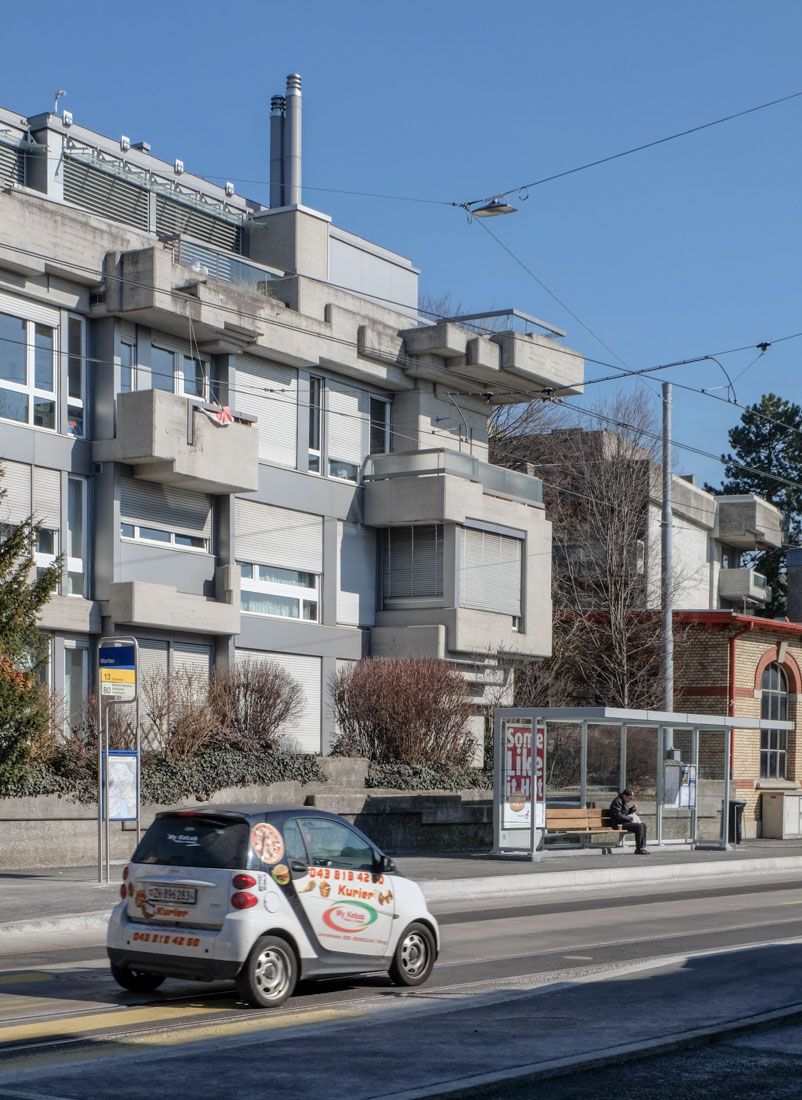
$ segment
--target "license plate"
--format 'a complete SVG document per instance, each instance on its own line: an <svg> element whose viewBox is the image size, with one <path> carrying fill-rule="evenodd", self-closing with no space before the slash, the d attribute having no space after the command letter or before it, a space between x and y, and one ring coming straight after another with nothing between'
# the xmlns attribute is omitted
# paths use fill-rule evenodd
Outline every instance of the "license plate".
<svg viewBox="0 0 802 1100"><path fill-rule="evenodd" d="M148 889L148 896L150 900L191 905L196 904L197 894L197 888L192 888L165 886L150 886Z"/></svg>

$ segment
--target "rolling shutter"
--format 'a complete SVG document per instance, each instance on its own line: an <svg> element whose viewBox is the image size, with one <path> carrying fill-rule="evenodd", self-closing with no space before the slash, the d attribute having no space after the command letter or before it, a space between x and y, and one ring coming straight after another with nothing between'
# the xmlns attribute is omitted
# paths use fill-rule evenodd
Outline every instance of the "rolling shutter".
<svg viewBox="0 0 802 1100"><path fill-rule="evenodd" d="M149 229L149 193L147 189L95 165L78 160L67 154L63 160L64 197L67 201L98 215L144 230Z"/></svg>
<svg viewBox="0 0 802 1100"><path fill-rule="evenodd" d="M119 329L118 328L120 342L134 346L136 345L136 325L130 322L118 321Z"/></svg>
<svg viewBox="0 0 802 1100"><path fill-rule="evenodd" d="M280 735L296 745L300 751L311 753L321 753L321 711L322 691L321 687L322 667L321 658L301 655L242 649L237 651L235 661L239 664L249 660L259 663L275 663L285 670L301 685L303 698L305 702L304 709L296 719L281 727Z"/></svg>
<svg viewBox="0 0 802 1100"><path fill-rule="evenodd" d="M264 461L295 468L297 464L297 371L250 357L238 357L235 362L236 367L234 407L239 411L256 417L259 440L259 458Z"/></svg>
<svg viewBox="0 0 802 1100"><path fill-rule="evenodd" d="M46 528L58 530L60 526L61 514L61 477L59 471L40 467L33 467L33 508L34 518L42 523Z"/></svg>
<svg viewBox="0 0 802 1100"><path fill-rule="evenodd" d="M521 615L521 588L522 540L471 528L462 528L461 533L462 546L460 580L460 606L515 616Z"/></svg>
<svg viewBox="0 0 802 1100"><path fill-rule="evenodd" d="M3 459L0 463L0 490L4 490L4 494L0 499L0 522L15 524L20 524L30 517L32 509L31 479L32 475L31 466Z"/></svg>
<svg viewBox="0 0 802 1100"><path fill-rule="evenodd" d="M42 304L29 299L25 299L0 291L0 312L35 321L53 328L58 328L60 317L58 311Z"/></svg>
<svg viewBox="0 0 802 1100"><path fill-rule="evenodd" d="M443 534L441 525L418 525L410 527L389 528L385 530L383 562L383 585L385 598L424 597L443 596Z"/></svg>
<svg viewBox="0 0 802 1100"><path fill-rule="evenodd" d="M237 560L318 573L322 572L322 545L323 517L237 498L236 503L236 555Z"/></svg>
<svg viewBox="0 0 802 1100"><path fill-rule="evenodd" d="M213 656L211 647L207 645L188 643L176 643L172 643L171 666L171 674L182 672L188 672L195 673L202 680L208 680L211 673Z"/></svg>
<svg viewBox="0 0 802 1100"><path fill-rule="evenodd" d="M338 564L337 623L370 627L375 621L376 591L376 536L374 530L349 523L338 522Z"/></svg>
<svg viewBox="0 0 802 1100"><path fill-rule="evenodd" d="M139 639L138 644L138 672L140 680L150 674L162 673L166 676L168 672L168 645L167 641L148 639Z"/></svg>
<svg viewBox="0 0 802 1100"><path fill-rule="evenodd" d="M211 499L208 495L168 486L140 481L124 473L120 479L120 499L121 515L124 520L138 525L151 526L181 534L210 538L212 514Z"/></svg>
<svg viewBox="0 0 802 1100"><path fill-rule="evenodd" d="M326 387L328 406L327 429L327 453L329 458L359 465L362 461L363 453L362 432L364 416L360 409L361 391L333 382L327 382Z"/></svg>

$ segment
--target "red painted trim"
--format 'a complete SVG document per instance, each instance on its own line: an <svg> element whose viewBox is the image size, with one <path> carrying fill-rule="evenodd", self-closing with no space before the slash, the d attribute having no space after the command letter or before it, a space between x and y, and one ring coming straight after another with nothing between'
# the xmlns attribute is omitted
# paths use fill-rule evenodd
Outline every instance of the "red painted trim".
<svg viewBox="0 0 802 1100"><path fill-rule="evenodd" d="M796 659L790 654L786 653L785 658L781 663L789 682L789 693L796 694L802 693L802 675ZM755 689L760 691L762 675L768 665L779 660L779 650L777 646L773 646L764 653L758 663L755 674Z"/></svg>
<svg viewBox="0 0 802 1100"><path fill-rule="evenodd" d="M730 626L744 627L753 624L747 628L794 635L802 639L802 623L760 618L753 616L745 616L729 611L722 610L718 611L674 611L674 617L676 621L690 624L697 623L701 625L725 627Z"/></svg>
<svg viewBox="0 0 802 1100"><path fill-rule="evenodd" d="M687 686L683 685L679 692L682 695L693 697L708 696L729 698L729 690L726 686L720 685L695 685ZM735 698L753 699L754 695L753 690L736 686L734 690Z"/></svg>

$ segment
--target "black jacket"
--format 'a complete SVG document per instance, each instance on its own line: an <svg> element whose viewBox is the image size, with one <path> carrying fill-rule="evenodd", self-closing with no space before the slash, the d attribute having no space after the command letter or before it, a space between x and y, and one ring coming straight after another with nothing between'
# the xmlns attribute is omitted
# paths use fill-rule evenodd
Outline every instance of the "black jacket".
<svg viewBox="0 0 802 1100"><path fill-rule="evenodd" d="M610 806L610 817L612 825L617 825L631 823L629 816L633 812L634 801L628 801L624 795L620 794L613 800Z"/></svg>

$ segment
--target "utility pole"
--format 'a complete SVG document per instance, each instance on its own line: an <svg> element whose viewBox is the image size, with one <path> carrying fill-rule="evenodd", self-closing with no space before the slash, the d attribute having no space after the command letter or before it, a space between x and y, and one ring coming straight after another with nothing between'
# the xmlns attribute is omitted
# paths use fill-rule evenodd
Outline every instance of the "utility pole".
<svg viewBox="0 0 802 1100"><path fill-rule="evenodd" d="M672 429L672 383L664 382L662 386L663 403L662 434L662 526L661 549L662 553L661 586L662 629L661 670L664 686L664 710L671 713L674 708L674 661L673 657L672 584L673 571L672 564L672 449L671 441ZM664 731L665 759L674 759L676 755L673 745L673 730L668 726Z"/></svg>

